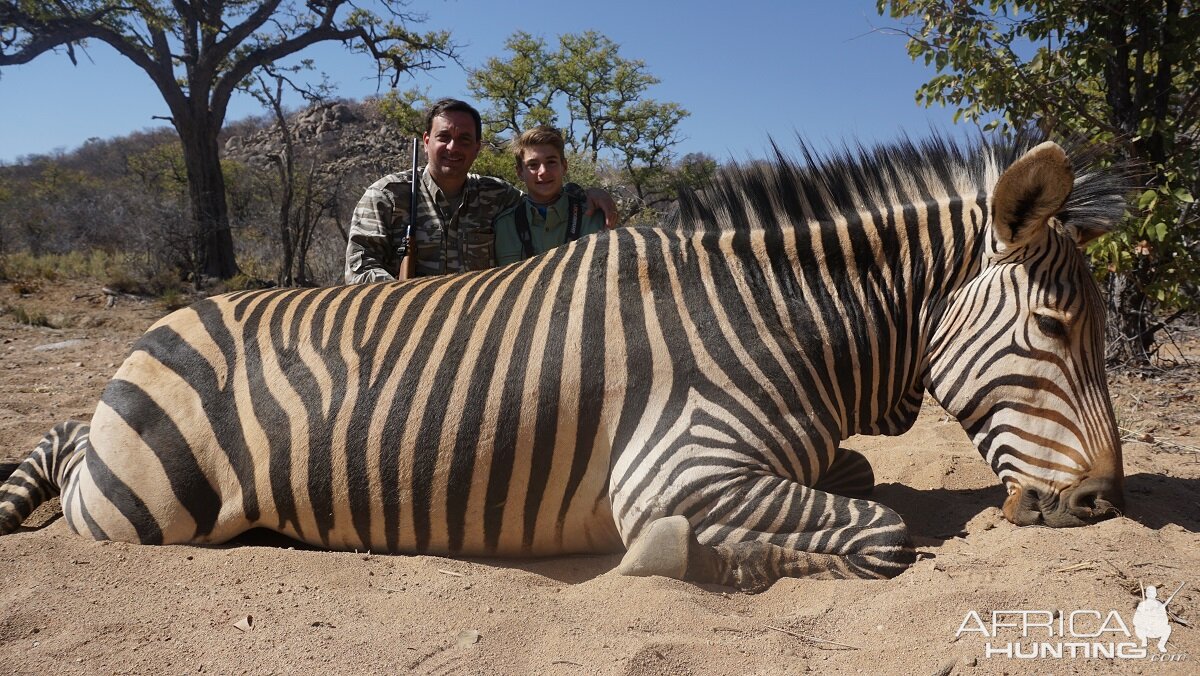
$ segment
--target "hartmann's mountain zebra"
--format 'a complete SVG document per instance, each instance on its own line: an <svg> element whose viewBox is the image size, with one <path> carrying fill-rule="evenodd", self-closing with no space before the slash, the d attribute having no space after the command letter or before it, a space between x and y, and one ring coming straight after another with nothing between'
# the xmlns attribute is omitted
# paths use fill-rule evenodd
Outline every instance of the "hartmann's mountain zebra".
<svg viewBox="0 0 1200 676"><path fill-rule="evenodd" d="M897 434L912 426L926 388L959 420L1010 491L1004 513L1017 524L1077 525L1114 512L1123 495L1120 449L1102 366L1102 304L1076 244L1111 227L1124 210L1114 180L1088 169L1076 175L1060 146L959 148L933 140L796 164L783 160L730 170L699 197L686 198L672 227L604 232L513 266L457 276L335 288L234 293L206 300L158 321L138 343L105 391L90 426L70 422L50 434L1 489L0 532L12 532L35 505L60 488L69 527L87 536L145 543L215 543L258 525L333 549L513 556L628 549L620 570L761 588L780 576L896 576L915 559L903 522L892 510L862 498L873 484L869 464L838 443L852 433Z"/></svg>

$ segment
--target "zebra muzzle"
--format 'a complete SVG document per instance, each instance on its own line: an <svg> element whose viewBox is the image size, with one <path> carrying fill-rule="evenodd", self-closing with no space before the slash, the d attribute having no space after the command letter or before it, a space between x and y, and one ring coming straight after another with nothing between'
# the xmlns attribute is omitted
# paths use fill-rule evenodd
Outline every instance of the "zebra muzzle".
<svg viewBox="0 0 1200 676"><path fill-rule="evenodd" d="M1009 495L1004 504L1003 511L1006 519L1019 526L1042 524L1052 527L1073 527L1086 525L1119 515L1123 502L1121 490L1113 480L1100 478L1090 478L1060 493L1042 491L1034 487L1017 486Z"/></svg>

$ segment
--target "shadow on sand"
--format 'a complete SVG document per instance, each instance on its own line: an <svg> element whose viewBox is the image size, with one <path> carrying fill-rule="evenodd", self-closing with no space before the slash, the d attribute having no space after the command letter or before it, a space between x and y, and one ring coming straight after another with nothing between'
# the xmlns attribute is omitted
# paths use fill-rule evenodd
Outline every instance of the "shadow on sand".
<svg viewBox="0 0 1200 676"><path fill-rule="evenodd" d="M1175 524L1190 532L1200 532L1200 479L1173 477L1155 474L1140 473L1126 477L1126 516L1151 529L1158 529L1168 524Z"/></svg>
<svg viewBox="0 0 1200 676"><path fill-rule="evenodd" d="M904 518L913 536L944 541L954 537L966 535L965 527L970 520L989 507L1001 507L1006 493L1000 485L977 489L954 490L946 489L918 490L901 484L890 483L877 485L872 499L891 507ZM1200 532L1200 480L1142 473L1125 477L1126 501L1126 517L1152 529L1158 529L1168 524L1175 524L1191 532Z"/></svg>
<svg viewBox="0 0 1200 676"><path fill-rule="evenodd" d="M976 489L916 489L900 483L877 484L870 499L883 503L900 514L908 526L910 534L916 537L943 541L966 534L965 525L977 515L989 507L1001 507L1006 494L1000 485Z"/></svg>
<svg viewBox="0 0 1200 676"><path fill-rule="evenodd" d="M620 553L613 554L577 555L537 558L515 559L487 558L465 558L461 560L489 567L522 570L536 575L568 584L585 582L601 575L616 567L621 557ZM279 533L259 527L242 534L226 543L214 546L219 548L262 547L311 551L323 551L325 549L292 539Z"/></svg>

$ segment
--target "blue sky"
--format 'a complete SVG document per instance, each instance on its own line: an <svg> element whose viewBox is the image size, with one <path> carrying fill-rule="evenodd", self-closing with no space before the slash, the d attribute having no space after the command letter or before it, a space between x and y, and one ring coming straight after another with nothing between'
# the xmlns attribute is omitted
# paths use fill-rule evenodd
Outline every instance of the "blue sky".
<svg viewBox="0 0 1200 676"><path fill-rule="evenodd" d="M490 57L503 55L503 41L516 30L526 30L554 44L559 34L596 30L619 44L624 58L644 60L648 71L663 81L650 94L656 100L676 102L692 113L679 127L685 139L678 152L706 152L721 160L766 155L771 136L787 148L796 132L819 147L844 140L887 141L903 131L922 136L931 128L951 129L951 109L918 107L913 98L914 90L934 73L907 58L904 37L884 31L892 22L876 14L873 0L818 1L706 0L676 3L651 0L562 1L548 4L540 17L512 2L465 0L414 0L411 10L429 15L421 29L444 29L452 32L465 67L479 67ZM0 162L10 163L22 155L72 149L92 137L106 138L167 123L152 118L167 115L165 105L145 75L106 46L96 43L73 68L65 54L45 54L28 65L0 69ZM305 52L337 87L337 95L355 98L379 92L370 59L328 44ZM400 88L426 87L431 95L469 98L464 70L450 62L444 68L401 80ZM264 112L256 101L244 96L231 104L228 121ZM954 134L968 134L972 128L956 124Z"/></svg>

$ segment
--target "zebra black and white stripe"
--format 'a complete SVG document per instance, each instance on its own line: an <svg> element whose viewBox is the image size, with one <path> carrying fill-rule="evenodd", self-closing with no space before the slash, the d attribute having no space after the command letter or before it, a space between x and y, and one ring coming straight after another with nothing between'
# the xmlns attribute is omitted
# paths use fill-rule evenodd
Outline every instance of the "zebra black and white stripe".
<svg viewBox="0 0 1200 676"><path fill-rule="evenodd" d="M927 388L958 418L1011 492L1005 511L1013 521L1073 525L1107 514L1120 505L1120 452L1101 362L1102 307L1076 243L1112 227L1124 209L1116 180L1087 168L1074 178L1067 156L1054 144L963 148L937 140L792 162L785 159L730 169L701 195L683 195L679 217L666 226L604 232L513 266L456 276L320 289L243 292L216 297L170 315L152 326L108 385L91 423L58 427L0 490L0 532L10 532L47 495L61 487L66 520L81 535L146 543L219 543L257 526L327 548L458 555L522 556L629 549L620 570L761 588L781 576L869 577L898 575L915 557L898 514L866 498L873 482L869 463L838 444L852 434L898 434L912 426Z"/></svg>

